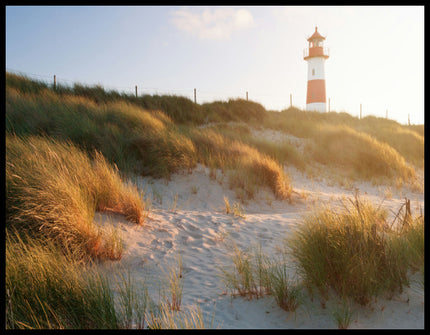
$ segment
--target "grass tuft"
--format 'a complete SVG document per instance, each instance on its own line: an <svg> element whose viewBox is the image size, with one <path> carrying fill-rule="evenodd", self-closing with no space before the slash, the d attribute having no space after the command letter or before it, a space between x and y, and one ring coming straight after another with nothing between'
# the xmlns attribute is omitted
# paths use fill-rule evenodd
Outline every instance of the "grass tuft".
<svg viewBox="0 0 430 335"><path fill-rule="evenodd" d="M381 208L377 208L369 202L360 199L356 193L355 199L343 202L343 211L340 212L328 207L323 207L306 216L298 227L293 237L288 240L288 247L291 251L299 272L309 289L315 287L326 297L330 288L341 297L348 297L363 305L368 305L372 298L382 295L387 292L402 291L403 286L408 284L407 272L411 265L404 248L409 245L405 233L397 231L386 222L387 212Z"/></svg>

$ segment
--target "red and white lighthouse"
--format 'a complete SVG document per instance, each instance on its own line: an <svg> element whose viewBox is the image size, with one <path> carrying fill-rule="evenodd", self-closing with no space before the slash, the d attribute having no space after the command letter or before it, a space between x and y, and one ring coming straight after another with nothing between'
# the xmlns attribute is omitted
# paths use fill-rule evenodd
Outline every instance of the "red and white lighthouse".
<svg viewBox="0 0 430 335"><path fill-rule="evenodd" d="M312 36L307 39L310 47L304 50L304 58L308 63L308 74L307 89L306 110L308 111L313 111L326 112L326 95L325 72L324 68L325 60L329 58L328 49L323 46L324 37L319 34L315 26L315 31Z"/></svg>

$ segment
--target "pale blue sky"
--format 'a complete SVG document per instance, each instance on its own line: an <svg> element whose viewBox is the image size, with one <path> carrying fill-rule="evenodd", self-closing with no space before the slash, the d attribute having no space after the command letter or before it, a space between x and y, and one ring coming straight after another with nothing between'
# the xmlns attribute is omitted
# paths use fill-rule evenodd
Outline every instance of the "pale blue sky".
<svg viewBox="0 0 430 335"><path fill-rule="evenodd" d="M358 116L362 104L363 116L370 114L385 117L387 109L389 117L405 124L410 116L411 123L424 123L424 7L264 7L205 7L201 6L185 7L164 6L154 7L48 7L6 6L6 69L28 73L35 78L51 81L55 73L58 83L78 82L90 85L100 84L106 88L122 90L132 93L136 84L140 93L177 94L193 98L193 89L197 88L197 103L240 97L245 98L247 90L250 99L262 103L267 109L282 110L289 106L291 93L295 107L305 108L306 98L307 64L303 59L303 51L307 46L307 39L318 25L318 31L326 37L325 44L330 50L330 57L326 62L326 78L327 96L331 103L331 110L342 111Z"/></svg>

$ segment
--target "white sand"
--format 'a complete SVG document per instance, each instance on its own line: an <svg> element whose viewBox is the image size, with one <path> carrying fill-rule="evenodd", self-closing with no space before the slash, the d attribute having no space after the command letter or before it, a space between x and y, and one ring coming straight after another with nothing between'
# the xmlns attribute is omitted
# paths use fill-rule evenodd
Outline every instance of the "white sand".
<svg viewBox="0 0 430 335"><path fill-rule="evenodd" d="M231 266L231 258L226 247L226 241L234 241L241 249L260 244L265 252L274 255L285 237L289 236L303 214L310 210L315 203L336 203L343 196L353 197L352 190L341 188L331 181L312 181L294 169L287 170L292 179L294 191L306 197L302 198L295 194L293 203L275 200L269 189L260 191L256 198L244 206L245 218L236 217L231 214L225 214L224 196L228 196L231 206L236 200L233 193L227 186L227 181L219 171L216 180L210 177L209 169L199 165L192 174L174 174L170 181L147 178L137 178L136 182L152 202L152 207L144 226L137 226L124 220L123 216L110 214L97 214L95 220L104 224L108 222L120 228L125 244L123 256L120 261L106 263L101 267L108 270L125 268L130 269L134 277L145 282L153 299L158 302L160 284L164 276L161 268L176 264L178 254L182 256L184 285L182 301L183 306L199 305L209 321L215 311L213 327L230 328L338 328L332 314L335 301L328 301L326 308L322 307L318 298L305 297L303 303L296 312L287 312L280 308L271 296L250 300L225 294L226 288L220 278L220 267ZM411 280L411 285L401 294L389 299L380 298L368 308L353 305L354 313L350 328L424 328L424 287L416 273ZM382 206L397 212L406 196L411 200L412 213L424 208L424 195L410 190L397 191L394 187L388 193L384 187L373 186L369 183L355 184L361 195L379 204L385 194L391 195L391 199L385 199ZM292 267L291 275L295 274Z"/></svg>

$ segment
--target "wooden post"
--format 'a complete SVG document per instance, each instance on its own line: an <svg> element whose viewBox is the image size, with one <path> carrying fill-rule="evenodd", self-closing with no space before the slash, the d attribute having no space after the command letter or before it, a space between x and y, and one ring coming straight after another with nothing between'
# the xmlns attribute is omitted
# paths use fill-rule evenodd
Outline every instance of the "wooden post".
<svg viewBox="0 0 430 335"><path fill-rule="evenodd" d="M194 88L194 103L196 103L196 88Z"/></svg>
<svg viewBox="0 0 430 335"><path fill-rule="evenodd" d="M411 199L409 199L405 197L405 205L406 203L405 215L403 221L403 227L407 228L409 225L411 218L410 200Z"/></svg>
<svg viewBox="0 0 430 335"><path fill-rule="evenodd" d="M135 87L135 95L137 99L138 95L137 84Z"/></svg>
<svg viewBox="0 0 430 335"><path fill-rule="evenodd" d="M54 90L56 90L56 75L54 75Z"/></svg>
<svg viewBox="0 0 430 335"><path fill-rule="evenodd" d="M246 99L248 102L248 91L246 91Z"/></svg>

